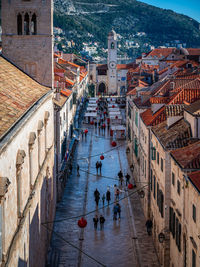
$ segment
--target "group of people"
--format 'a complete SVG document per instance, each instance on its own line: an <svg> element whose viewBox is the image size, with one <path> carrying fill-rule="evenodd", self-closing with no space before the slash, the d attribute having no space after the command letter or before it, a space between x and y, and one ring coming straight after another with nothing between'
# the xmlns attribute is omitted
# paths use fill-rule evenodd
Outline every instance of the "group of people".
<svg viewBox="0 0 200 267"><path fill-rule="evenodd" d="M102 162L101 161L97 161L96 164L96 171L98 175L98 171L100 168L100 173L101 175Z"/></svg>
<svg viewBox="0 0 200 267"><path fill-rule="evenodd" d="M123 179L124 181L123 177L123 174L121 170L120 170L118 174L119 180L122 187ZM128 172L127 173L125 177L126 179L126 187L130 182L130 176Z"/></svg>
<svg viewBox="0 0 200 267"><path fill-rule="evenodd" d="M111 194L109 188L106 193L106 197L105 194L103 194L102 199L103 207L105 203L105 198L108 204L108 206L111 199ZM94 196L96 204L97 208L99 203L100 197L100 193L96 187L96 190L94 192Z"/></svg>
<svg viewBox="0 0 200 267"><path fill-rule="evenodd" d="M99 215L95 215L94 219L93 217L94 229L97 230L98 222L100 222L100 230L103 230L104 226L105 219L103 215L100 215L99 219L98 216Z"/></svg>

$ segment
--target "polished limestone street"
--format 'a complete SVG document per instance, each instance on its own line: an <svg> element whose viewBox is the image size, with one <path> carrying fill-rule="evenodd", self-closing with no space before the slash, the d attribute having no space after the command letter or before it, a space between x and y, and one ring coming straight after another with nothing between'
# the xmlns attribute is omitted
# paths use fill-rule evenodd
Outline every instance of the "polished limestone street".
<svg viewBox="0 0 200 267"><path fill-rule="evenodd" d="M125 151L126 146L125 141L117 141L117 147L112 147L108 129L103 130L91 125L89 126L84 125L88 130L87 136L80 137L74 156L72 173L68 179L66 185L62 200L58 203L56 213L52 237L51 246L48 259L48 266L55 267L80 266L89 267L101 266L114 267L149 266L149 267L160 266L155 251L153 244L152 237L147 234L145 226L145 218L143 214L138 193L138 189L142 187L147 194L147 184L141 185L133 189L127 189L124 179L122 187L117 175L120 170L125 174L130 171ZM113 220L113 208L115 200L114 187L115 183L120 189L121 220ZM94 229L93 219L96 214L105 216L104 230L100 230L100 226L98 222L97 230ZM100 161L100 157L103 152L104 158L102 161L102 170L101 175L96 175L96 161ZM102 197L106 192L109 187L111 194L111 201L109 206L106 201L103 207ZM97 210L94 196L94 192L96 187L100 193L100 200ZM87 226L79 229L78 222L82 216L87 220ZM77 162L80 167L80 176L77 176ZM45 227L50 227L50 224L46 224Z"/></svg>

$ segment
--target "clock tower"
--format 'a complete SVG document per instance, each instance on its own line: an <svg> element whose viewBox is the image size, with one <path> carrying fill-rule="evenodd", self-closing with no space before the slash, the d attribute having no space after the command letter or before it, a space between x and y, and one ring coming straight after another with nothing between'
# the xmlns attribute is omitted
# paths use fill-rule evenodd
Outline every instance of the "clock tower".
<svg viewBox="0 0 200 267"><path fill-rule="evenodd" d="M108 35L108 57L107 61L108 67L108 94L113 94L117 93L117 38L116 34L114 30L112 30Z"/></svg>

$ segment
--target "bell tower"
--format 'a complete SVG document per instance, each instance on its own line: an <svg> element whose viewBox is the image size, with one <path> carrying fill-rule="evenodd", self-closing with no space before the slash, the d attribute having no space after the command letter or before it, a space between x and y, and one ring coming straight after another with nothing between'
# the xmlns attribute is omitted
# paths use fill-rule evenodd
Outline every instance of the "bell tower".
<svg viewBox="0 0 200 267"><path fill-rule="evenodd" d="M108 35L108 57L107 61L108 67L108 93L111 94L117 93L117 38L116 34L114 30L112 30Z"/></svg>
<svg viewBox="0 0 200 267"><path fill-rule="evenodd" d="M2 0L2 14L1 18L2 24L2 55L33 78L43 85L53 87L53 0Z"/></svg>

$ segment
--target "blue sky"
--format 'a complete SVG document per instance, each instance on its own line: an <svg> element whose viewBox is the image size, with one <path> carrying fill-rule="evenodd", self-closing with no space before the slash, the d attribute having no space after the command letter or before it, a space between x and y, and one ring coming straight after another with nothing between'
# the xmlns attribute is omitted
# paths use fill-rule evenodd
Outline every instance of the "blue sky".
<svg viewBox="0 0 200 267"><path fill-rule="evenodd" d="M186 15L195 19L199 22L200 22L200 0L139 0L142 2L155 6L167 9L170 9L178 13L180 13Z"/></svg>

